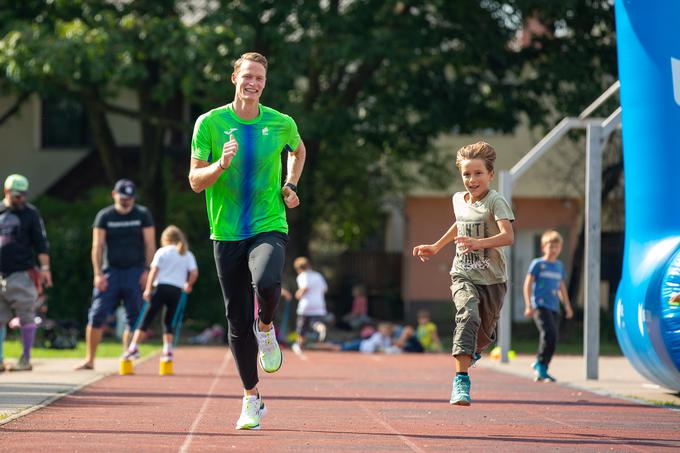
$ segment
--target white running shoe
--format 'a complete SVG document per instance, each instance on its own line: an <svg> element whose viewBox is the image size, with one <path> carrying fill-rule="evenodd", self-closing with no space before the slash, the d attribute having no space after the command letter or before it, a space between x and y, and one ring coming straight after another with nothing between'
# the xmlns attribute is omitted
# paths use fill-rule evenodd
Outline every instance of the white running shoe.
<svg viewBox="0 0 680 453"><path fill-rule="evenodd" d="M296 355L302 355L302 350L300 345L298 345L300 344L296 342L292 344L291 349Z"/></svg>
<svg viewBox="0 0 680 453"><path fill-rule="evenodd" d="M123 353L122 358L124 360L136 360L140 358L140 354L139 350L136 348L133 350L128 350Z"/></svg>
<svg viewBox="0 0 680 453"><path fill-rule="evenodd" d="M258 345L258 361L263 370L268 373L273 373L279 370L282 364L283 356L277 341L276 339L275 330L273 326L268 332L260 332L258 328L258 320L255 320L253 328Z"/></svg>
<svg viewBox="0 0 680 453"><path fill-rule="evenodd" d="M314 326L314 330L318 333L319 339L318 337L318 341L322 343L324 342L326 338L327 330L326 325L320 322L317 322Z"/></svg>
<svg viewBox="0 0 680 453"><path fill-rule="evenodd" d="M242 411L236 424L235 428L241 430L260 429L260 419L266 415L267 410L260 396L243 396Z"/></svg>

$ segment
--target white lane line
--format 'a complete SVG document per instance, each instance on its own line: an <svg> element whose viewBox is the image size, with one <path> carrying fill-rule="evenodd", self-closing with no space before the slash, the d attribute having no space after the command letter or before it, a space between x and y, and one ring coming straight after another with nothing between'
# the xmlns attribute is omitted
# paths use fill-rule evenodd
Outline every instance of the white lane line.
<svg viewBox="0 0 680 453"><path fill-rule="evenodd" d="M207 408L209 402L214 392L220 378L226 370L231 358L231 354L227 352L221 365L211 384L208 394L205 398L202 406L194 421L191 426L183 444L182 445L179 450L180 453L185 453L189 451L189 448L193 439L193 435Z"/></svg>
<svg viewBox="0 0 680 453"><path fill-rule="evenodd" d="M412 451L419 453L425 453L425 451L420 448L394 428L391 425L374 413L363 404L358 405L372 418L379 423L389 431L394 434L398 436Z"/></svg>

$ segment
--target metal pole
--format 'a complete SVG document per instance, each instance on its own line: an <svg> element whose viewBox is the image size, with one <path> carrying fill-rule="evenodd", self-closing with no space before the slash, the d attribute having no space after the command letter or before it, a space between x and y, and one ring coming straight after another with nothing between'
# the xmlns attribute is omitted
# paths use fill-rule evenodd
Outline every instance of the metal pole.
<svg viewBox="0 0 680 453"><path fill-rule="evenodd" d="M600 266L601 212L601 192L603 132L601 125L589 124L587 128L586 201L585 226L585 255L584 264L585 282L584 293L585 297L584 320L584 354L586 373L586 379L598 380L598 372L600 321Z"/></svg>
<svg viewBox="0 0 680 453"><path fill-rule="evenodd" d="M509 358L508 353L511 347L511 339L512 317L511 303L512 299L511 295L512 285L512 258L511 249L509 246L506 251L508 279L507 289L500 314L499 325L499 345L501 349L501 363L509 363ZM512 207L512 175L507 171L503 170L499 172L499 192Z"/></svg>

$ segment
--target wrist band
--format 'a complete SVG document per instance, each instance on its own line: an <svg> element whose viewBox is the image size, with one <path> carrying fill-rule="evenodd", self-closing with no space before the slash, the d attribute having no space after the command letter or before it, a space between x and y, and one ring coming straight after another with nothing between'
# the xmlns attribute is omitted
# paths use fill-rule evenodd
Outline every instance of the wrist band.
<svg viewBox="0 0 680 453"><path fill-rule="evenodd" d="M288 187L294 192L297 193L297 185L294 184L289 182L284 185Z"/></svg>
<svg viewBox="0 0 680 453"><path fill-rule="evenodd" d="M218 160L218 165L222 170L226 170L226 168L221 165L221 160L222 159Z"/></svg>

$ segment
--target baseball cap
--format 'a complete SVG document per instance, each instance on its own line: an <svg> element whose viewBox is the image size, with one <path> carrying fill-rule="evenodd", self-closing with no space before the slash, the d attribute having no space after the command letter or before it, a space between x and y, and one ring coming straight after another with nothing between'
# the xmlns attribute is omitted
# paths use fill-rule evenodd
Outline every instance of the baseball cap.
<svg viewBox="0 0 680 453"><path fill-rule="evenodd" d="M123 196L132 198L136 196L135 195L136 190L135 185L132 181L125 179L121 179L116 182L113 191Z"/></svg>
<svg viewBox="0 0 680 453"><path fill-rule="evenodd" d="M26 193L29 187L29 183L27 178L21 175L17 174L12 174L6 178L4 184L4 188L9 191L12 192Z"/></svg>

